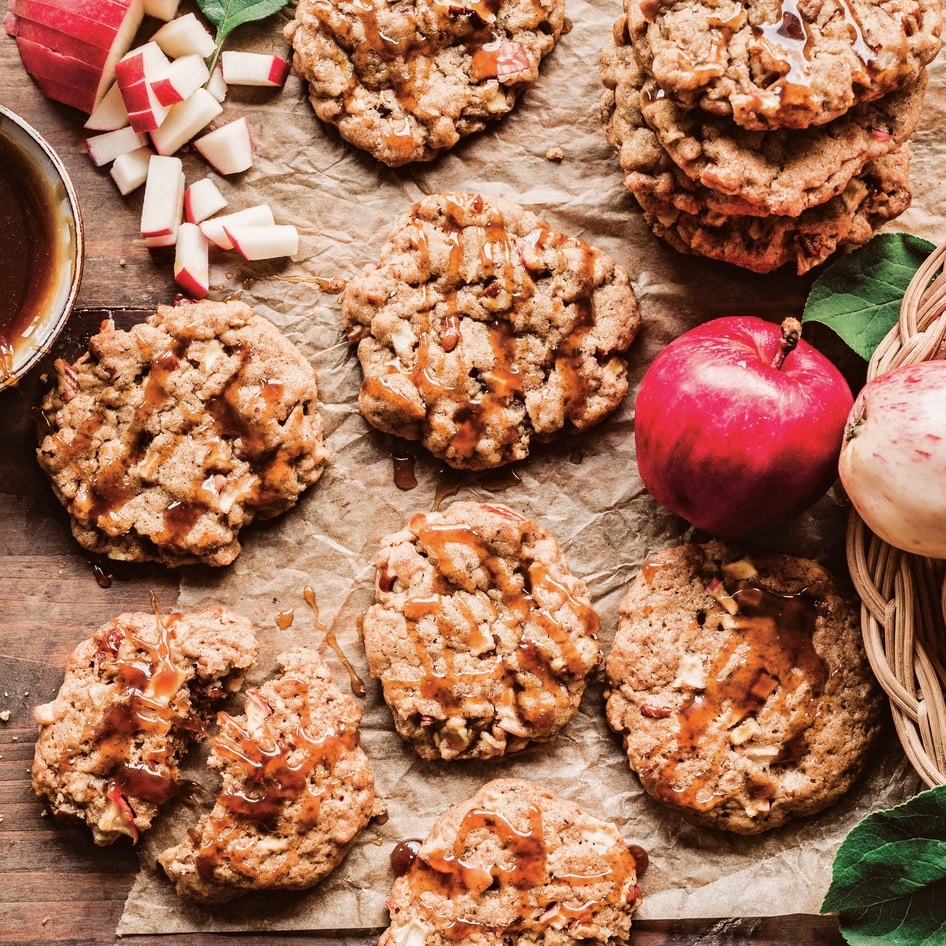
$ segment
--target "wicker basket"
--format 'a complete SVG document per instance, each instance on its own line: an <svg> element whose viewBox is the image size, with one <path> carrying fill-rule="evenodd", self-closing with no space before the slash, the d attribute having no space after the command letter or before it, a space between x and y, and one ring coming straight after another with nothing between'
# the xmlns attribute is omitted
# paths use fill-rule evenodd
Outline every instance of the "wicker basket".
<svg viewBox="0 0 946 946"><path fill-rule="evenodd" d="M846 553L851 576L862 601L861 618L866 648L873 670L889 698L897 731L910 763L928 786L946 784L946 631L943 614L943 584L946 561L930 559L900 551L881 541L853 511L848 526ZM904 295L898 323L881 342L868 365L868 380L903 364L946 358L946 243L935 250L917 272Z"/></svg>

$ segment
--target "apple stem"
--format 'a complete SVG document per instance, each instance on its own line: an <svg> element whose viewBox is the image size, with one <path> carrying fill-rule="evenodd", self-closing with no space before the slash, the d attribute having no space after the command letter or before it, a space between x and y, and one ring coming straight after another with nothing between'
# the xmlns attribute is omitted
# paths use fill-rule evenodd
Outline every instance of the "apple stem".
<svg viewBox="0 0 946 946"><path fill-rule="evenodd" d="M778 351L770 365L777 370L781 370L788 356L796 347L801 336L802 330L801 322L796 318L788 317L781 324L781 338Z"/></svg>

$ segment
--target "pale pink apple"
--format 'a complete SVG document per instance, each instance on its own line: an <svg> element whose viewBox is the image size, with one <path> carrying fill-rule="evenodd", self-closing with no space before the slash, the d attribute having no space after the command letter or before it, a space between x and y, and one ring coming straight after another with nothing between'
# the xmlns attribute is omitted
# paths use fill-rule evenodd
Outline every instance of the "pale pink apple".
<svg viewBox="0 0 946 946"><path fill-rule="evenodd" d="M128 115L118 82L113 82L106 93L94 108L83 126L85 130L101 132L116 130L128 125Z"/></svg>
<svg viewBox="0 0 946 946"><path fill-rule="evenodd" d="M187 98L210 79L210 74L203 58L197 54L189 54L172 60L167 67L150 81L150 86L158 101L165 106L170 106Z"/></svg>
<svg viewBox="0 0 946 946"><path fill-rule="evenodd" d="M149 147L145 146L138 149L118 156L112 164L109 173L120 193L125 196L142 186L146 181L151 157L153 153Z"/></svg>
<svg viewBox="0 0 946 946"><path fill-rule="evenodd" d="M117 130L106 132L86 138L86 148L94 165L101 166L110 163L123 154L139 149L147 144L147 140L144 134L137 132L130 126L126 126Z"/></svg>
<svg viewBox="0 0 946 946"><path fill-rule="evenodd" d="M946 370L946 361L936 360L900 367L875 377L862 388L854 404L847 423L839 463L840 480L859 515L874 533L897 549L937 559L946 558Z"/></svg>
<svg viewBox="0 0 946 946"><path fill-rule="evenodd" d="M206 89L200 88L183 101L171 106L167 116L161 126L151 132L152 144L159 155L172 155L222 112L222 106Z"/></svg>
<svg viewBox="0 0 946 946"><path fill-rule="evenodd" d="M143 0L144 10L145 14L160 20L169 21L175 18L180 4L180 0Z"/></svg>
<svg viewBox="0 0 946 946"><path fill-rule="evenodd" d="M206 59L213 53L215 46L213 36L192 11L173 19L161 26L150 39L159 45L166 54L173 59L190 54L196 54Z"/></svg>

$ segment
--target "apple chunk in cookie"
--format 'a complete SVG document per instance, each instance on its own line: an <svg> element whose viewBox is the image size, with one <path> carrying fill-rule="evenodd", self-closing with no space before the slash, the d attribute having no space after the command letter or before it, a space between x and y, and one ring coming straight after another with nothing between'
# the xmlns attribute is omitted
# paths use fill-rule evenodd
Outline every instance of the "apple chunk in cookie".
<svg viewBox="0 0 946 946"><path fill-rule="evenodd" d="M644 563L621 603L618 629L607 662L607 718L612 728L623 736L628 759L647 793L697 824L753 835L822 810L846 793L863 769L880 724L881 697L863 649L856 607L826 570L814 562L786 555L745 556L718 541L667 548Z"/></svg>
<svg viewBox="0 0 946 946"><path fill-rule="evenodd" d="M598 620L583 582L572 576L556 542L539 524L502 505L455 502L442 512L415 514L406 529L384 538L377 559L376 602L367 612L362 626L371 676L380 679L399 734L426 759L462 759L501 756L553 738L575 714L590 673L599 665Z"/></svg>
<svg viewBox="0 0 946 946"><path fill-rule="evenodd" d="M358 401L363 416L379 430L419 443L454 468L477 470L495 468L527 457L533 442L548 442L564 431L585 431L619 407L628 389L627 353L639 327L639 312L627 272L599 249L555 231L532 212L500 198L459 193L430 195L412 206L396 225L376 263L367 266L349 282L342 300L343 325L357 351L364 377Z"/></svg>

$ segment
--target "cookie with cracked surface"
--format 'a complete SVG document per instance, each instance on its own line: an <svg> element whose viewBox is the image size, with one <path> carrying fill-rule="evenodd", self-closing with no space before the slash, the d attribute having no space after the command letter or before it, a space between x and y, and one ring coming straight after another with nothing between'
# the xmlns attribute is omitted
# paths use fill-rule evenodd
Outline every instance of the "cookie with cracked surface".
<svg viewBox="0 0 946 946"><path fill-rule="evenodd" d="M512 941L525 946L607 946L627 942L633 917L644 898L636 880L646 865L639 865L615 825L590 815L573 802L524 779L507 778L490 781L466 801L451 807L438 819L403 875L396 878L387 902L391 922L379 941L379 946L451 946L461 933L478 946L501 946Z"/></svg>
<svg viewBox="0 0 946 946"><path fill-rule="evenodd" d="M527 457L532 441L550 441L563 430L583 431L602 420L620 404L628 389L626 354L639 326L639 312L627 272L604 253L581 240L557 232L533 213L505 199L472 194L435 194L418 201L399 221L381 252L379 263L366 266L348 284L342 300L343 325L358 354L364 376L358 403L363 416L377 429L421 444L455 469L492 469Z"/></svg>
<svg viewBox="0 0 946 946"><path fill-rule="evenodd" d="M787 265L794 265L799 276L823 263L839 248L863 245L871 239L879 227L903 213L910 205L912 196L909 179L910 150L907 144L898 150L870 163L850 181L842 193L826 202L809 208L796 217L773 216L761 217L723 215L703 208L690 213L679 209L673 202L640 191L634 194L653 232L681 252L699 255L738 266L759 273L767 273Z"/></svg>
<svg viewBox="0 0 946 946"><path fill-rule="evenodd" d="M75 539L87 550L125 561L157 560L172 566L198 562L217 566L229 564L240 552L239 531L255 519L267 519L289 510L304 490L319 479L328 456L323 444L315 372L299 351L268 321L242 302L203 302L161 307L144 322L122 332L108 321L89 343L89 351L73 364L56 361L57 382L43 401L38 458L69 515Z"/></svg>
<svg viewBox="0 0 946 946"><path fill-rule="evenodd" d="M251 891L311 888L338 865L371 819L384 813L385 805L376 795L372 766L359 744L360 707L333 683L330 670L316 650L298 647L277 657L279 672L264 684L247 692L244 716L219 715L217 732L212 738L208 765L222 772L222 784L213 809L205 814L182 842L160 853L159 862L181 896L202 903L221 903Z"/></svg>
<svg viewBox="0 0 946 946"><path fill-rule="evenodd" d="M861 105L827 125L801 130L750 132L733 125L731 121L699 110L687 111L662 94L640 66L629 43L625 18L618 19L599 60L605 92L600 106L607 139L617 149L629 191L653 193L656 178L665 192L673 191L681 211L695 212L680 201L699 201L711 210L729 215L796 215L841 193L866 164L899 148L915 129L921 114L927 80L925 69L914 83L877 101Z"/></svg>
<svg viewBox="0 0 946 946"><path fill-rule="evenodd" d="M630 37L640 62L666 96L686 109L698 108L722 116L747 130L799 129L830 122L857 105L872 101L913 84L940 50L943 14L941 0L904 0L893 5L882 0L722 0L695 4L686 0L624 0Z"/></svg>
<svg viewBox="0 0 946 946"><path fill-rule="evenodd" d="M407 528L383 539L377 559L376 603L368 609L362 626L370 673L382 682L384 697L393 714L396 730L425 759L462 759L500 756L552 739L576 713L589 675L599 665L598 620L584 583L572 575L554 538L541 526L505 506L460 501L439 512L414 514Z"/></svg>
<svg viewBox="0 0 946 946"><path fill-rule="evenodd" d="M309 100L320 120L335 125L343 138L391 167L430 159L510 112L520 93L537 80L542 59L552 50L564 26L564 0L473 0L467 3L450 4L421 0L392 4L374 0L300 0L284 34L293 47L292 63L296 72L308 83Z"/></svg>
<svg viewBox="0 0 946 946"><path fill-rule="evenodd" d="M618 629L607 662L607 718L612 728L622 735L629 761L647 793L697 824L744 834L756 834L825 809L849 789L863 769L879 727L881 696L864 653L855 605L826 570L814 562L785 555L749 556L716 541L668 548L644 563L621 603Z"/></svg>
<svg viewBox="0 0 946 946"><path fill-rule="evenodd" d="M149 828L160 806L175 794L181 757L194 740L201 738L216 703L238 687L246 670L256 658L257 640L248 620L220 606L189 614L125 613L111 620L75 648L56 699L36 707L33 715L39 726L32 767L32 787L58 817L83 820L91 827L95 844L106 845L125 835L137 840L140 832Z"/></svg>

